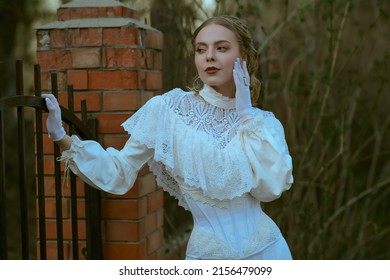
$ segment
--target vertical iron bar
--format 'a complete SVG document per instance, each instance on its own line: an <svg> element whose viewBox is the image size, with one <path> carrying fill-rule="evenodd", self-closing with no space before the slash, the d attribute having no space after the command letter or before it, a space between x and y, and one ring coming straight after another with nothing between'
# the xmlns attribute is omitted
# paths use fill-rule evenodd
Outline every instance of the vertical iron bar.
<svg viewBox="0 0 390 280"><path fill-rule="evenodd" d="M101 236L100 204L100 192L97 190L86 184L85 185L85 203L86 221L87 225L86 229L87 233L87 253L86 255L87 259L102 259ZM82 122L87 123L93 133L94 139L98 138L97 137L97 124L96 119L87 120L87 114L86 103L84 99L81 104L82 106Z"/></svg>
<svg viewBox="0 0 390 280"><path fill-rule="evenodd" d="M4 122L3 118L2 111L0 111L0 259L7 259L7 246L6 223L6 204L5 183L5 168L4 139ZM0 98L2 98L4 89L3 79L4 75L3 70L2 72L3 67L1 65L0 82Z"/></svg>
<svg viewBox="0 0 390 280"><path fill-rule="evenodd" d="M71 171L70 173L71 195L71 217L72 223L72 243L73 259L79 259L79 251L78 247L79 243L78 236L78 217L77 200L76 177ZM74 98L73 85L68 85L67 89L68 97L68 109L74 114ZM74 127L73 123L69 123L69 135L72 135L74 132Z"/></svg>
<svg viewBox="0 0 390 280"><path fill-rule="evenodd" d="M97 260L102 259L101 228L100 221L101 223L100 216L100 194L99 190L93 188L85 183L86 214L87 224L87 259L93 260Z"/></svg>
<svg viewBox="0 0 390 280"><path fill-rule="evenodd" d="M40 259L45 260L47 259L46 238L46 228L45 224L46 220L45 209L44 179L44 171L43 148L43 137L42 114L42 109L36 107L35 113L36 135L36 150L37 174L38 210L39 232ZM35 96L41 97L41 78L40 65L36 64L34 66L34 74Z"/></svg>
<svg viewBox="0 0 390 280"><path fill-rule="evenodd" d="M20 195L19 193L20 201L21 226L22 242L22 259L28 259L29 255L28 228L28 214L27 210L26 187L26 182L25 159L25 149L24 140L25 136L24 129L25 129L24 122L24 107L17 107L18 133L18 143L19 165L19 185ZM16 89L17 95L23 95L23 62L19 59L16 63Z"/></svg>
<svg viewBox="0 0 390 280"><path fill-rule="evenodd" d="M56 212L57 238L57 251L58 259L62 260L64 259L63 238L63 226L62 203L61 168L60 162L56 160L60 155L60 150L57 144L53 142L54 148L54 160L55 182L55 190ZM52 72L51 77L51 81L52 93L58 100L58 93L57 74Z"/></svg>

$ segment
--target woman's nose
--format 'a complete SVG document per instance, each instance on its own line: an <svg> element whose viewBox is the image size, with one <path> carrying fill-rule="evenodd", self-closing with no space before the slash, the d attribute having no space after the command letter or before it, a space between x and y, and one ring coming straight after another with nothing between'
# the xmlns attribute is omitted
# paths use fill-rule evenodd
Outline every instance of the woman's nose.
<svg viewBox="0 0 390 280"><path fill-rule="evenodd" d="M211 49L210 48L207 52L206 60L209 61L214 61L215 59L214 55L214 51Z"/></svg>

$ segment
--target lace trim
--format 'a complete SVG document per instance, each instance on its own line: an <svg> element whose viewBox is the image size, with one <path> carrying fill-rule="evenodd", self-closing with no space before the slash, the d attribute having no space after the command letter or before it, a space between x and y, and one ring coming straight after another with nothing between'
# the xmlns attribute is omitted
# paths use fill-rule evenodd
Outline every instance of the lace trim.
<svg viewBox="0 0 390 280"><path fill-rule="evenodd" d="M227 242L219 238L215 234L195 225L190 237L187 248L187 257L195 259L246 259L260 252L278 240L281 236L281 232L275 223L263 212L258 221L255 229L250 240L243 250L239 251L235 249Z"/></svg>
<svg viewBox="0 0 390 280"><path fill-rule="evenodd" d="M155 160L152 160L148 162L149 168L153 173L156 177L156 180L157 184L170 194L172 196L178 200L178 205L182 207L189 212L189 208L183 196L178 183L176 179L175 179L167 172L163 163L154 161Z"/></svg>

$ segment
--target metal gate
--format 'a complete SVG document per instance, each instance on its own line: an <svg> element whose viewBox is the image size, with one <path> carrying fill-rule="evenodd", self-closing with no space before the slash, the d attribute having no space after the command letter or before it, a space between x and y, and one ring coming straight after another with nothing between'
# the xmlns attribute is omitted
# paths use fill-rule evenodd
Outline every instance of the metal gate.
<svg viewBox="0 0 390 280"><path fill-rule="evenodd" d="M7 161L13 160L18 162L18 181L16 185L19 189L18 193L20 221L18 230L21 237L21 255L23 259L31 258L30 245L30 238L39 238L39 244L36 249L39 254L38 258L47 260L47 242L45 196L44 157L42 117L47 108L41 94L40 65L34 65L34 96L24 95L23 82L23 63L19 59L16 63L16 95L2 98L2 94L0 90L0 259L8 259L7 224L7 211L14 206L7 203L6 194L6 177L8 173L6 169ZM81 198L77 196L75 175L70 172L70 179L71 235L71 253L72 259L80 259L79 252L79 223L80 219L78 213L85 210L85 239L86 246L81 250L86 259L102 259L101 239L99 191L85 184L84 193L85 209L80 210L77 202ZM27 173L26 168L27 160L25 156L25 109L28 107L35 109L35 153L34 162L35 169L34 176L36 199L36 211L38 220L36 229L39 234L35 235L29 234L28 218L31 213L27 207L26 188ZM83 139L96 139L96 120L87 118L86 101L81 102L82 114L81 121L73 112L73 88L71 84L67 88L68 98L68 109L61 107L63 121L68 125L68 131L70 135L76 133ZM55 205L57 259L64 259L64 234L62 204L63 197L62 190L61 163L56 160L60 153L58 146L53 143L54 151ZM6 124L3 117L6 110L14 110L17 121L17 131L12 131L17 143L17 154L11 158L5 158L5 152L4 137L6 133L10 133L6 128ZM57 73L51 73L51 92L58 98Z"/></svg>

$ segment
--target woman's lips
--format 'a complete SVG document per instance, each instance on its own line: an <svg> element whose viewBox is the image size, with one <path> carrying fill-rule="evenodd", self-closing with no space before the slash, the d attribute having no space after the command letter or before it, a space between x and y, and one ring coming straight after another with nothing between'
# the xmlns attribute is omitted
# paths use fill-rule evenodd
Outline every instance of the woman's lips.
<svg viewBox="0 0 390 280"><path fill-rule="evenodd" d="M214 74L219 71L219 69L215 67L210 67L206 68L205 72L208 74Z"/></svg>

